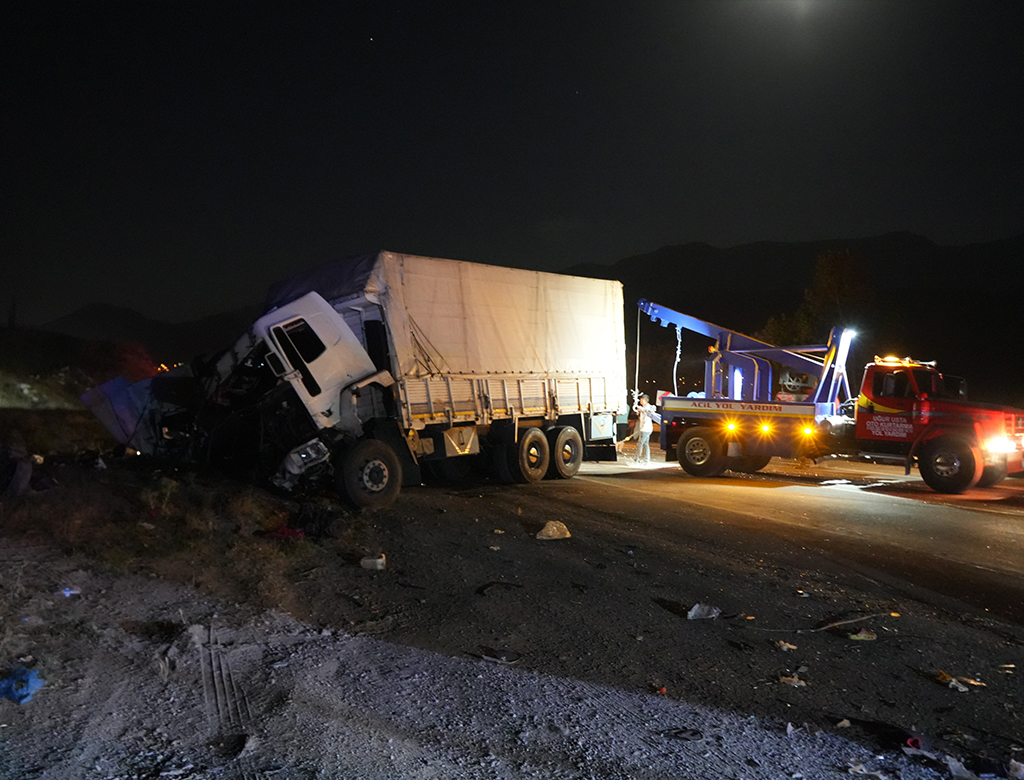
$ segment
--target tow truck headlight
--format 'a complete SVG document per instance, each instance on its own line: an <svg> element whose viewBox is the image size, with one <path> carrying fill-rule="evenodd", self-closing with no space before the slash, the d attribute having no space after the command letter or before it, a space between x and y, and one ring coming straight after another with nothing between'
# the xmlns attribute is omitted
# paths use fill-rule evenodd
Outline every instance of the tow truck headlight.
<svg viewBox="0 0 1024 780"><path fill-rule="evenodd" d="M1016 451L1017 447L1015 442L1007 437L1003 436L997 436L988 439L984 442L983 447L986 451L994 453L1010 453Z"/></svg>
<svg viewBox="0 0 1024 780"><path fill-rule="evenodd" d="M802 430L803 435L808 436L812 436L815 432L813 428L809 426L805 426Z"/></svg>

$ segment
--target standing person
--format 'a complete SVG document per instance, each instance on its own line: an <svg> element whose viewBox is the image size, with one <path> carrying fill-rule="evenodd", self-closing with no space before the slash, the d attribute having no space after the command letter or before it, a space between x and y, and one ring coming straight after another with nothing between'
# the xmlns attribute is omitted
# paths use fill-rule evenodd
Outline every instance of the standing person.
<svg viewBox="0 0 1024 780"><path fill-rule="evenodd" d="M641 394L638 401L633 408L638 416L635 429L638 433L639 438L634 461L638 464L650 465L650 450L649 439L653 429L653 425L655 421L660 423L660 415L656 412L656 408L649 403L649 395Z"/></svg>

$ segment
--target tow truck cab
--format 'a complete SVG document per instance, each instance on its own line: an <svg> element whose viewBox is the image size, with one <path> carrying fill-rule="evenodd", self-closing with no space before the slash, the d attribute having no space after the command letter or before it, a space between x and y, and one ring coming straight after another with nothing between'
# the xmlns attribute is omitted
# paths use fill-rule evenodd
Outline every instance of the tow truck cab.
<svg viewBox="0 0 1024 780"><path fill-rule="evenodd" d="M931 476L939 483L946 477L970 484L994 485L1008 474L1021 472L1024 449L1024 415L1011 408L967 402L966 385L961 378L944 376L931 364L907 358L877 358L867 365L855 407L855 437L861 447L881 454L900 455L917 460L927 482Z"/></svg>

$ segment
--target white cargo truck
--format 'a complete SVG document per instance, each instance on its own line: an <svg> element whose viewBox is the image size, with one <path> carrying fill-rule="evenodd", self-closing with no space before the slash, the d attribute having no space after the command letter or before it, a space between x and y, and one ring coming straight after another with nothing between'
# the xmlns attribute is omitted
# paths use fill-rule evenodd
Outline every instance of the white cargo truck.
<svg viewBox="0 0 1024 780"><path fill-rule="evenodd" d="M451 480L469 474L471 463L485 464L503 481L535 482L545 477L571 478L584 460L616 460L614 417L627 411L622 285L618 282L385 252L335 262L272 287L267 311L233 347L214 358L133 385L117 380L85 393L83 400L124 444L143 453L238 465L245 473L291 489L306 477L332 477L341 496L356 507L386 506L394 500L402 484L419 484L423 469Z"/></svg>

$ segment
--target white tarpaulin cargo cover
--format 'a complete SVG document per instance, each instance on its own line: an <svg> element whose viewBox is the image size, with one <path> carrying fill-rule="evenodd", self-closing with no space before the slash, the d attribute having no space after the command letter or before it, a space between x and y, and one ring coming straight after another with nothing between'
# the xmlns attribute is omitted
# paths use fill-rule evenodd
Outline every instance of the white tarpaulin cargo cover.
<svg viewBox="0 0 1024 780"><path fill-rule="evenodd" d="M362 298L382 304L402 376L414 378L438 373L468 375L510 374L529 375L605 376L625 389L624 325L622 284L618 282L385 252L335 262L276 285L269 294L268 307L276 306L314 290L341 310L355 299Z"/></svg>

